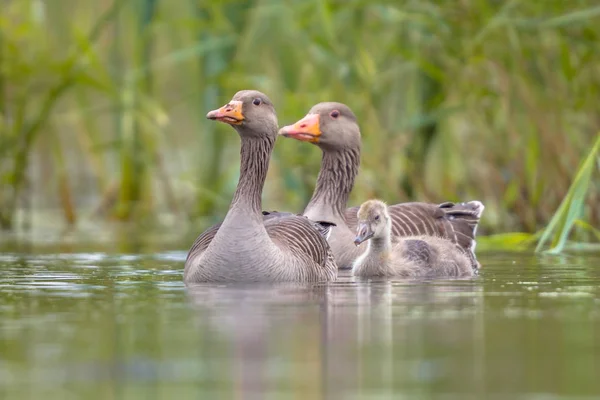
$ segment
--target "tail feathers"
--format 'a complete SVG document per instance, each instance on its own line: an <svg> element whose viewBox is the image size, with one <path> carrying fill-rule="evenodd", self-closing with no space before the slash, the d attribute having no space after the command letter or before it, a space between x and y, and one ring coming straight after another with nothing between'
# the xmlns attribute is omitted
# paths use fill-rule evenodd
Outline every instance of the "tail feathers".
<svg viewBox="0 0 600 400"><path fill-rule="evenodd" d="M479 222L485 208L482 202L478 201L470 201L459 203L446 202L438 205L443 210L446 215L448 221L452 226L451 230L455 236L455 241L460 244L462 248L468 249L468 255L471 261L474 270L478 272L480 265L475 256L476 240L476 233Z"/></svg>
<svg viewBox="0 0 600 400"><path fill-rule="evenodd" d="M459 203L446 202L439 205L440 209L442 209L446 215L447 219L451 222L454 220L459 220L467 223L471 230L473 239L475 238L478 225L482 214L485 208L483 204L479 201L471 201L467 202Z"/></svg>
<svg viewBox="0 0 600 400"><path fill-rule="evenodd" d="M450 215L458 217L470 217L479 220L485 208L482 202L478 201L470 201L468 202L455 203L451 202L446 202L439 204L439 207L443 209L447 215Z"/></svg>

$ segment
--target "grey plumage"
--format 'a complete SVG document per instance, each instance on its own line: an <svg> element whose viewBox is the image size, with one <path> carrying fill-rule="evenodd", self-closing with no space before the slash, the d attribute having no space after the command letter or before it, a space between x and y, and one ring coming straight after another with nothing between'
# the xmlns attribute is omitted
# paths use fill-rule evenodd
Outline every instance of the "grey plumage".
<svg viewBox="0 0 600 400"><path fill-rule="evenodd" d="M223 222L209 228L197 238L189 252L185 263L184 276L185 283L208 282L277 282L286 281L305 282L334 280L337 275L337 268L330 248L325 238L329 225L316 223L303 216L285 213L261 211L261 196L277 131L277 119L271 101L263 94L256 91L241 91L236 94L230 103L218 110L212 111L207 117L231 124L238 132L242 140L240 174L238 185L229 210Z"/></svg>
<svg viewBox="0 0 600 400"><path fill-rule="evenodd" d="M360 163L361 139L360 131L355 115L346 105L339 103L321 103L314 106L304 118L293 125L284 127L279 131L280 135L310 142L320 147L322 151L321 167L313 194L303 214L312 219L325 219L336 224L328 240L333 251L338 265L342 269L351 268L353 262L366 250L366 245L354 246L353 241L356 228L356 215L358 207L346 208L349 195L353 187ZM474 251L477 225L484 209L483 204L477 200L463 203L454 203L448 202L437 205L428 203L403 203L390 206L389 211L392 221L392 235L397 236L431 235L448 239L469 253L474 267L478 266ZM309 125L318 123L318 127Z"/></svg>
<svg viewBox="0 0 600 400"><path fill-rule="evenodd" d="M408 236L425 235L441 237L448 239L474 255L476 231L481 214L484 208L483 204L477 200L463 203L446 202L438 205L427 203L410 202L392 205L387 208L392 220L392 236ZM353 207L346 210L345 215L349 229L353 231L356 229L356 213L360 207Z"/></svg>
<svg viewBox="0 0 600 400"><path fill-rule="evenodd" d="M353 268L353 275L361 277L387 277L420 278L459 277L469 277L475 275L476 271L471 267L471 261L465 252L460 249L453 243L446 239L430 236L413 236L409 237L398 237L396 241L392 241L391 247L385 251L379 244L375 244L376 239L371 239L367 249L355 262Z"/></svg>
<svg viewBox="0 0 600 400"><path fill-rule="evenodd" d="M392 237L392 223L388 208L383 202L376 200L371 200L364 203L358 211L358 232L356 240L361 241L368 240L367 250L356 259L353 265L353 275L361 277L390 277L394 276L406 278L465 277L473 276L477 271L472 264L469 253L450 240L435 236L420 235Z"/></svg>

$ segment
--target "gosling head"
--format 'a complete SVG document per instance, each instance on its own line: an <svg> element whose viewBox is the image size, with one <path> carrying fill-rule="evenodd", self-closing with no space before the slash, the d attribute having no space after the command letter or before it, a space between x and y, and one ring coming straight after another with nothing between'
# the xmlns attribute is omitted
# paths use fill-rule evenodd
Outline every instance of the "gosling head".
<svg viewBox="0 0 600 400"><path fill-rule="evenodd" d="M278 123L276 113L273 104L265 94L255 90L243 90L236 93L230 101L219 109L210 111L207 115L208 119L219 121L230 125L237 130L240 136L253 137L262 137L267 136L275 138L277 134Z"/></svg>
<svg viewBox="0 0 600 400"><path fill-rule="evenodd" d="M367 240L374 238L382 238L388 236L391 225L391 219L388 212L386 204L378 200L370 200L362 204L357 214L358 219L357 234L354 242L357 246Z"/></svg>
<svg viewBox="0 0 600 400"><path fill-rule="evenodd" d="M294 124L283 127L279 131L279 135L314 144L326 151L330 151L350 149L360 149L361 139L360 130L358 125L356 116L348 106L342 103L332 102L324 102L316 105L311 108L306 116Z"/></svg>

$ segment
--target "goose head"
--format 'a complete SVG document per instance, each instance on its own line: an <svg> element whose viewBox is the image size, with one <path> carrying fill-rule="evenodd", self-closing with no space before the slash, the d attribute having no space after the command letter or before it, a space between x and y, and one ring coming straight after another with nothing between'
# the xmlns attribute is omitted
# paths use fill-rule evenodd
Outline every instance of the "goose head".
<svg viewBox="0 0 600 400"><path fill-rule="evenodd" d="M361 205L357 214L358 220L357 233L354 241L355 245L359 245L365 241L373 238L375 239L388 237L391 227L391 219L386 204L378 200L369 200Z"/></svg>
<svg viewBox="0 0 600 400"><path fill-rule="evenodd" d="M255 90L243 90L236 93L230 101L220 108L209 112L206 117L209 119L222 122L231 125L242 137L263 137L267 136L275 138L276 136L278 124L276 113L273 104L265 94Z"/></svg>
<svg viewBox="0 0 600 400"><path fill-rule="evenodd" d="M314 144L326 151L332 151L350 149L360 149L361 138L360 131L355 114L352 111L347 105L335 102L323 102L312 107L306 116L294 124L285 126L279 130L279 135Z"/></svg>

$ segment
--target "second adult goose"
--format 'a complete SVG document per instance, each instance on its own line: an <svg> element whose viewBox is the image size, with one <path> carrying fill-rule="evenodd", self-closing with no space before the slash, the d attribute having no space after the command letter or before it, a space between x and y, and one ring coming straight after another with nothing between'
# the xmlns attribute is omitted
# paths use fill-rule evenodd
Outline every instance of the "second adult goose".
<svg viewBox="0 0 600 400"><path fill-rule="evenodd" d="M228 104L207 114L207 118L229 124L236 130L241 139L241 161L239 182L229 209L223 222L208 229L198 237L189 252L185 263L184 278L185 283L208 282L246 282L253 281L266 282L289 281L301 282L334 280L337 275L337 268L325 237L328 227L324 228L304 217L288 213L263 213L261 197L271 155L277 135L278 122L273 105L266 95L257 91L244 90L237 93Z"/></svg>
<svg viewBox="0 0 600 400"><path fill-rule="evenodd" d="M303 214L311 219L331 221L337 225L332 231L329 241L338 265L342 269L350 269L354 260L364 252L366 245L354 246L353 241L357 223L356 218L358 207L346 208L349 195L353 187L360 163L361 139L360 130L355 115L349 107L341 103L325 102L313 106L306 116L295 124L283 127L279 132L280 135L315 144L322 150L322 158L321 167L314 192ZM396 236L427 235L447 238L470 252L475 263L475 238L477 226L484 207L478 200L464 203L450 203L434 204L414 202L397 204L388 207L392 223L392 234Z"/></svg>
<svg viewBox="0 0 600 400"><path fill-rule="evenodd" d="M362 204L357 214L358 218L358 225L355 243L359 244L368 240L368 249L354 262L353 275L361 277L391 277L395 276L409 278L423 277L427 278L440 277L468 277L474 275L475 271L467 254L454 243L446 239L423 235L419 236L399 237L393 242L391 232L392 225L391 218L386 205L378 200L370 200Z"/></svg>

